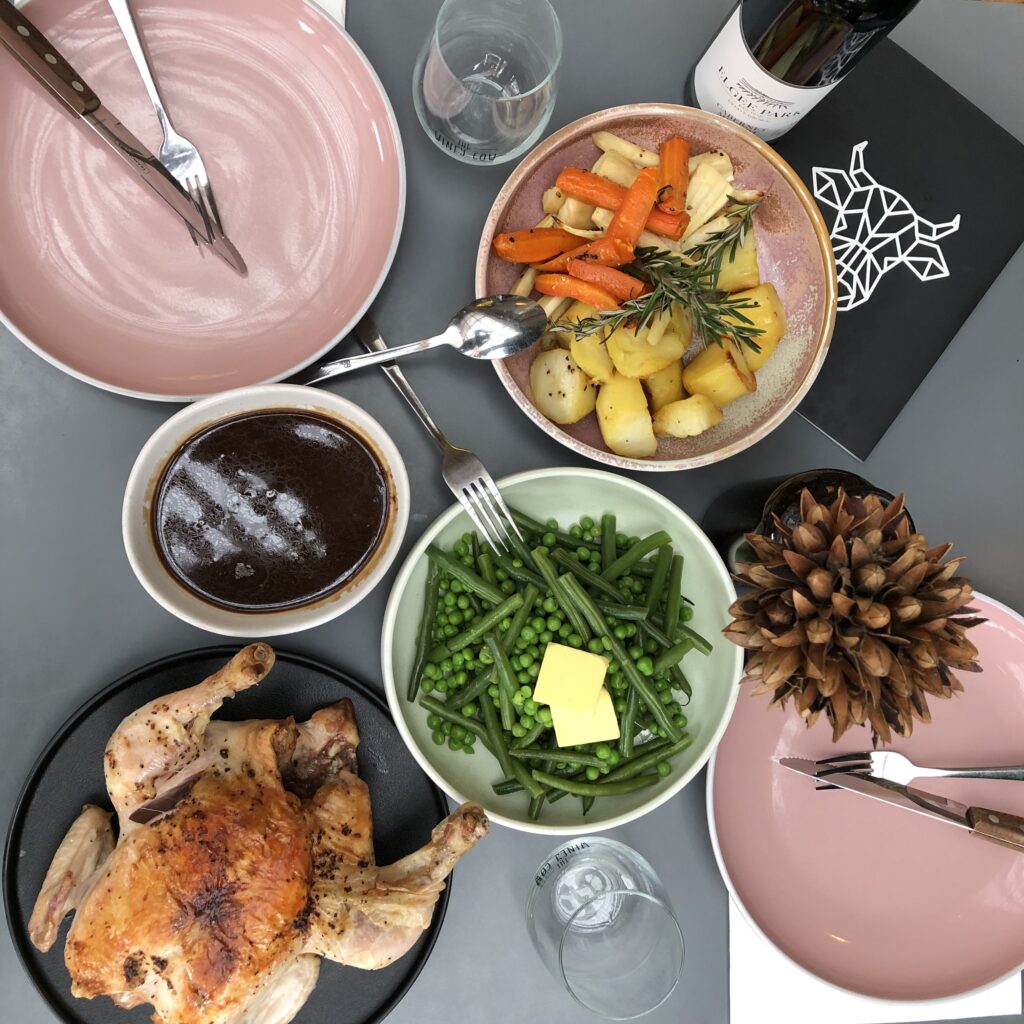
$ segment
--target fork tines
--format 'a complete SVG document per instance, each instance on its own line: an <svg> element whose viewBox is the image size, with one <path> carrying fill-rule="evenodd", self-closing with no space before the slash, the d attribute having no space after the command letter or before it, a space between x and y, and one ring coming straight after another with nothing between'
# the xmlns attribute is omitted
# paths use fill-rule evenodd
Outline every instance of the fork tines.
<svg viewBox="0 0 1024 1024"><path fill-rule="evenodd" d="M493 480L486 474L461 487L461 501L468 515L490 545L497 550L512 552L514 548L513 536L523 544L523 538Z"/></svg>

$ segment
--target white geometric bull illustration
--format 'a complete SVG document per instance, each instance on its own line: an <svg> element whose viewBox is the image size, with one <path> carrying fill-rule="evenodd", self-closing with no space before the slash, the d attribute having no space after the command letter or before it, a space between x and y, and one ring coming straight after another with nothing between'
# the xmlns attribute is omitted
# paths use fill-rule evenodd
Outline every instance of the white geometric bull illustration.
<svg viewBox="0 0 1024 1024"><path fill-rule="evenodd" d="M839 310L849 310L867 301L883 275L897 265L904 264L923 282L949 276L949 271L943 252L936 242L959 229L960 215L947 223L935 224L919 216L906 198L894 190L876 182L864 167L865 141L854 146L848 170L813 167L813 191L817 201L837 211L831 232L838 276Z"/></svg>

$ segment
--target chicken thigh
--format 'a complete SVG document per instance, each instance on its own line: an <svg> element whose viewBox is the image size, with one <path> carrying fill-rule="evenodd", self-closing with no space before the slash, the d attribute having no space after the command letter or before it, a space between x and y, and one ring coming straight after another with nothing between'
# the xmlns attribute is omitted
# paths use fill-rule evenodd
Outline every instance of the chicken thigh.
<svg viewBox="0 0 1024 1024"><path fill-rule="evenodd" d="M76 909L64 951L75 995L87 998L105 995L124 1008L152 1003L154 1024L284 1024L295 1016L315 986L321 957L368 970L384 966L407 952L430 922L434 904L457 860L487 832L487 818L477 805L465 804L436 828L426 847L388 867L375 866L369 790L356 773L357 728L351 703L345 699L298 725L292 719L230 723L210 720L225 698L260 681L273 666L274 654L267 644L252 644L203 683L152 702L127 717L106 745L106 784L120 824L116 845L106 811L87 805L59 847L44 882L29 924L31 940L43 951L53 946L62 917Z"/></svg>

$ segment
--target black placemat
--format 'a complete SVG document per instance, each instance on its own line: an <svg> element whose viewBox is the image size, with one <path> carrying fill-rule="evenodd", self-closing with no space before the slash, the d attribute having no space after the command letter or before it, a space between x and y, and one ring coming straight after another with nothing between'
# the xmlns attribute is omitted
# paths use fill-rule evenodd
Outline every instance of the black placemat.
<svg viewBox="0 0 1024 1024"><path fill-rule="evenodd" d="M108 998L76 999L70 994L70 979L62 957L68 921L50 952L41 954L28 940L26 924L52 855L85 802L109 806L103 778L102 754L109 736L125 716L154 698L195 684L223 665L238 647L216 647L174 655L138 669L107 687L84 705L58 731L31 772L12 818L4 859L4 895L8 924L17 950L36 987L58 1017L69 1024L144 1024L153 1013L148 1003L129 1011L118 1009ZM425 844L433 827L448 814L445 798L422 771L405 746L383 701L363 684L344 673L304 657L278 651L275 666L261 683L228 699L214 717L229 720L294 716L300 721L344 696L353 700L360 736L359 773L370 788L375 849L378 864L389 864ZM378 1024L407 992L428 958L444 918L451 884L450 877L436 904L430 925L407 955L378 971L365 971L324 961L316 988L296 1019L297 1024Z"/></svg>
<svg viewBox="0 0 1024 1024"><path fill-rule="evenodd" d="M831 349L819 376L798 411L859 459L867 457L1024 239L1024 146L936 75L894 43L885 40L777 146L813 191L832 233L840 275L840 310Z"/></svg>

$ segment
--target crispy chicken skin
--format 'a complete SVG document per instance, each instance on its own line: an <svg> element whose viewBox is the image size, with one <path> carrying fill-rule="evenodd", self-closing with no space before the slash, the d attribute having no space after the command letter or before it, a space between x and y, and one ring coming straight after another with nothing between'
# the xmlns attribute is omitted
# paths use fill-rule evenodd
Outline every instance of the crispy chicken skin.
<svg viewBox="0 0 1024 1024"><path fill-rule="evenodd" d="M253 644L202 684L150 703L125 719L109 741L104 759L108 788L121 825L115 846L107 812L87 805L58 849L29 922L32 941L44 951L54 943L62 917L77 909L64 950L75 996L108 996L124 1008L151 1003L154 1024L284 1024L295 1016L315 986L321 956L367 970L385 966L408 951L430 921L434 903L456 861L487 832L487 818L477 805L465 804L436 828L427 846L389 867L375 866L369 790L355 772L358 732L351 703L345 699L298 725L293 721L210 722L224 698L261 680L273 665L273 651L265 644ZM130 815L170 791L184 793L169 809L143 824Z"/></svg>

